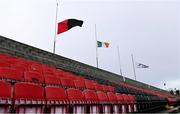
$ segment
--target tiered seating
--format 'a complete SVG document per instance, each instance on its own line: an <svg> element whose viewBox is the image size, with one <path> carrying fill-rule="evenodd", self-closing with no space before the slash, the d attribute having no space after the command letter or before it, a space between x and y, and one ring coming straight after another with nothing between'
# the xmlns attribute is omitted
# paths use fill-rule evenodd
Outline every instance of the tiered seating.
<svg viewBox="0 0 180 114"><path fill-rule="evenodd" d="M6 113L10 112L21 113L50 113L54 114L61 113L97 113L122 113L143 112L147 109L150 109L159 106L165 106L166 101L165 98L168 98L171 103L177 102L179 99L166 93L156 91L148 90L133 86L123 83L119 83L109 82L102 80L98 80L93 77L89 78L85 78L79 75L69 72L50 66L36 62L20 58L5 54L0 54L0 113Z"/></svg>

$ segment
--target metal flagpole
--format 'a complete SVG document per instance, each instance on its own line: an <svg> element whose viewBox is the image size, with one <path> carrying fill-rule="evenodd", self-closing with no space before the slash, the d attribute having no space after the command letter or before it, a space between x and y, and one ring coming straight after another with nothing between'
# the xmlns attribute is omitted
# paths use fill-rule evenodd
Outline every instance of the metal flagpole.
<svg viewBox="0 0 180 114"><path fill-rule="evenodd" d="M136 81L136 74L134 62L133 54L131 54L133 67L134 75Z"/></svg>
<svg viewBox="0 0 180 114"><path fill-rule="evenodd" d="M96 46L95 44L96 48L96 63L98 69L98 51L97 47L98 49L97 40L97 36L96 23L95 25L95 42Z"/></svg>
<svg viewBox="0 0 180 114"><path fill-rule="evenodd" d="M54 41L53 53L55 54L56 42L57 30L57 21L58 9L58 4L57 2L56 11L56 15L55 24L55 28Z"/></svg>
<svg viewBox="0 0 180 114"><path fill-rule="evenodd" d="M122 77L122 72L120 59L120 55L119 46L117 46L118 55L119 67L120 74Z"/></svg>

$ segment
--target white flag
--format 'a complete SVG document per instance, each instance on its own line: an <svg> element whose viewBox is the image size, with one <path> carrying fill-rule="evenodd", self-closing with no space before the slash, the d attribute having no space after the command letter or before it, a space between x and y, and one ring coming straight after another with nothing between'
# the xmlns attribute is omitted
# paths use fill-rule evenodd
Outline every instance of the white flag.
<svg viewBox="0 0 180 114"><path fill-rule="evenodd" d="M149 66L139 63L136 63L138 69L139 68L149 68Z"/></svg>

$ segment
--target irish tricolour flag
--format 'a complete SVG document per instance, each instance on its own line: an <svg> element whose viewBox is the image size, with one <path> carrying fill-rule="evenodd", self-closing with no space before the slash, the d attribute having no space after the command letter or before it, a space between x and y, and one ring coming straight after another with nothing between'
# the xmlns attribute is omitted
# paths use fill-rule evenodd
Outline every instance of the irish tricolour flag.
<svg viewBox="0 0 180 114"><path fill-rule="evenodd" d="M108 48L110 44L107 42L105 42L97 41L97 47L103 47Z"/></svg>

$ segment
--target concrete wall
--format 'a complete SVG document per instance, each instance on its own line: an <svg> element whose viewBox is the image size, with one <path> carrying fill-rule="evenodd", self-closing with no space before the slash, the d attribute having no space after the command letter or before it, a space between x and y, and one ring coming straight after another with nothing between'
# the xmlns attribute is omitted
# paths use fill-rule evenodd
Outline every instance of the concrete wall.
<svg viewBox="0 0 180 114"><path fill-rule="evenodd" d="M22 43L0 36L0 53L6 53L17 56L22 57L28 59L34 60L39 62L55 66L58 68L64 69L64 70L73 72L78 74L85 75L93 76L102 79L107 80L111 80L116 82L123 81L123 77L121 76L110 72L87 65L74 60L69 59L55 54L43 50L27 45ZM149 88L149 87L153 89L158 89L158 88L139 82L136 81L128 78L125 78L125 83L126 83L144 88Z"/></svg>

